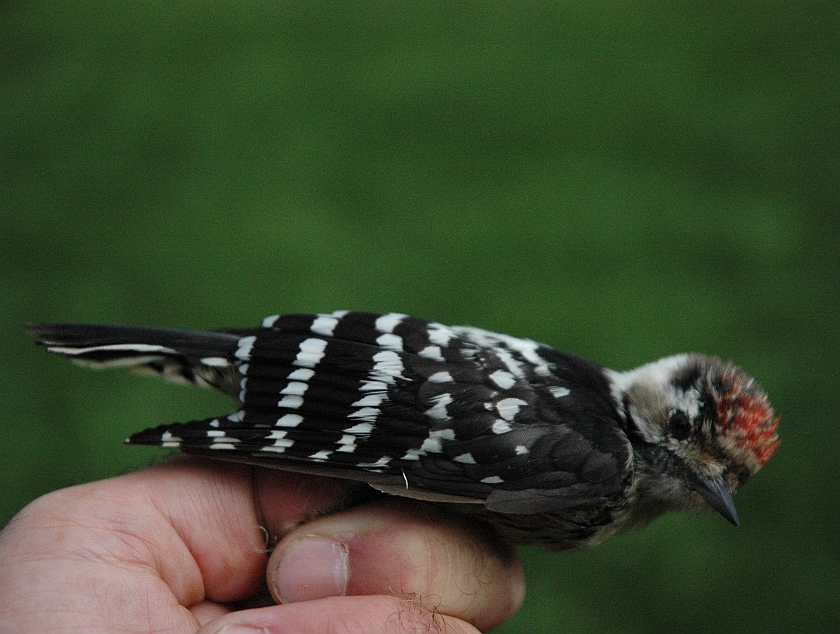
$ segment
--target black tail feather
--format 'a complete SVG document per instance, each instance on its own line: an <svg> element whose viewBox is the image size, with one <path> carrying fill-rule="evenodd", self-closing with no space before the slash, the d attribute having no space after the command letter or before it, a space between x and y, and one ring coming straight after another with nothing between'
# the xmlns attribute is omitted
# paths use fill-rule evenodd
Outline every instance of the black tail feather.
<svg viewBox="0 0 840 634"><path fill-rule="evenodd" d="M96 368L128 367L138 372L158 375L173 382L215 387L234 396L239 393L238 361L235 356L241 334L221 331L194 331L178 329L120 325L32 323L25 326L40 339L36 342L50 351L67 357L80 364Z"/></svg>

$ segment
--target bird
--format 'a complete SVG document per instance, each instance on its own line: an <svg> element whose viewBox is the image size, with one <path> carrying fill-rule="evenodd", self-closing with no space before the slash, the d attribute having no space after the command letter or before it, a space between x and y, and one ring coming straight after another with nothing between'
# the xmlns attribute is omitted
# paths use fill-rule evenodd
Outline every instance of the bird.
<svg viewBox="0 0 840 634"><path fill-rule="evenodd" d="M676 354L627 371L614 371L582 357L533 341L468 326L448 326L398 313L336 311L331 313L272 315L256 327L204 331L124 325L35 323L27 325L46 349L90 368L126 368L179 383L219 389L237 401L233 412L208 419L166 424L131 435L125 443L177 448L184 453L364 482L372 493L420 500L485 522L502 541L515 545L537 545L552 550L574 550L596 545L614 535L643 527L667 512L713 510L737 527L740 522L732 494L763 466L778 447L777 419L762 388L736 364L698 353Z"/></svg>

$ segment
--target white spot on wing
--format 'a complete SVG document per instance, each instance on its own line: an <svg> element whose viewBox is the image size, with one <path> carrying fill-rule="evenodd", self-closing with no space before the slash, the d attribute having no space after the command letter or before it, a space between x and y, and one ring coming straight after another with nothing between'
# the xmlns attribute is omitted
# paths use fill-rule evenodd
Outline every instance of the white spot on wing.
<svg viewBox="0 0 840 634"><path fill-rule="evenodd" d="M322 339L310 338L302 341L299 347L300 349L293 364L294 365L309 368L314 368L320 362L324 355L324 351L327 345L327 341Z"/></svg>
<svg viewBox="0 0 840 634"><path fill-rule="evenodd" d="M346 434L351 434L357 436L366 436L370 434L373 429L373 425L368 422L360 423L352 427L342 430Z"/></svg>
<svg viewBox="0 0 840 634"><path fill-rule="evenodd" d="M401 351L403 350L403 339L399 336L391 333L387 333L378 337L376 341L379 346L388 350Z"/></svg>
<svg viewBox="0 0 840 634"><path fill-rule="evenodd" d="M446 326L438 323L430 323L428 330L429 341L442 347L445 347L449 344L450 340L456 336L454 331Z"/></svg>
<svg viewBox="0 0 840 634"><path fill-rule="evenodd" d="M527 361L535 366L535 372L540 375L547 376L551 374L550 363L540 356L537 351L540 348L540 344L529 339L523 339L502 335L503 341L512 349L520 353Z"/></svg>
<svg viewBox="0 0 840 634"><path fill-rule="evenodd" d="M527 402L518 398L505 398L496 403L496 408L500 416L507 421L513 420L523 405L527 405Z"/></svg>
<svg viewBox="0 0 840 634"><path fill-rule="evenodd" d="M483 483L490 484L497 484L502 483L505 481L503 479L498 476L490 476L488 477L484 478L480 481Z"/></svg>
<svg viewBox="0 0 840 634"><path fill-rule="evenodd" d="M339 321L336 317L327 315L319 315L313 322L310 329L313 333L329 337L333 336L333 332Z"/></svg>
<svg viewBox="0 0 840 634"><path fill-rule="evenodd" d="M400 459L407 461L414 461L419 460L421 456L425 454L421 449L412 448L408 449L404 456Z"/></svg>
<svg viewBox="0 0 840 634"><path fill-rule="evenodd" d="M277 320L278 320L280 316L279 314L275 314L267 317L263 319L262 323L262 327L267 328L272 328Z"/></svg>
<svg viewBox="0 0 840 634"><path fill-rule="evenodd" d="M360 468L373 469L379 469L384 467L388 465L392 458L388 456L383 456L375 462L371 463L360 463L356 466Z"/></svg>
<svg viewBox="0 0 840 634"><path fill-rule="evenodd" d="M440 347L436 346L428 346L420 351L418 354L422 357L442 362L446 360L443 358Z"/></svg>
<svg viewBox="0 0 840 634"><path fill-rule="evenodd" d="M265 446L260 449L260 451L272 452L277 453L284 453L287 447L282 446L268 445L270 446Z"/></svg>
<svg viewBox="0 0 840 634"><path fill-rule="evenodd" d="M515 377L510 373L503 370L497 370L491 374L489 378L499 387L502 389L509 389L515 385L516 381Z"/></svg>
<svg viewBox="0 0 840 634"><path fill-rule="evenodd" d="M254 336L247 336L238 340L238 347L235 356L240 359L245 360L249 359L256 337Z"/></svg>
<svg viewBox="0 0 840 634"><path fill-rule="evenodd" d="M344 434L342 437L337 443L340 446L335 450L341 452L353 453L357 447L355 443L358 437L350 434Z"/></svg>
<svg viewBox="0 0 840 634"><path fill-rule="evenodd" d="M289 395L282 398L278 403L278 407L282 408L297 409L303 404L303 400L301 396L293 395Z"/></svg>
<svg viewBox="0 0 840 634"><path fill-rule="evenodd" d="M524 455L528 453L530 453L529 452L528 448L523 445L518 445L515 447L515 451L516 455Z"/></svg>
<svg viewBox="0 0 840 634"><path fill-rule="evenodd" d="M520 354L525 360L533 366L536 374L543 376L551 375L550 363L540 356L538 350L542 345L532 340L514 337L477 328L467 327L454 327L453 330L470 341L480 346L486 346L494 348L498 354L500 345Z"/></svg>
<svg viewBox="0 0 840 634"><path fill-rule="evenodd" d="M426 438L420 448L420 451L427 453L441 453L443 449L442 448L442 442L440 438L436 438L431 436Z"/></svg>
<svg viewBox="0 0 840 634"><path fill-rule="evenodd" d="M435 404L424 412L428 417L436 419L445 419L449 416L445 407L453 401L452 397L449 393L444 393L431 398L430 400Z"/></svg>
<svg viewBox="0 0 840 634"><path fill-rule="evenodd" d="M361 399L351 404L354 407L378 407L387 397L386 393L380 393L368 394Z"/></svg>
<svg viewBox="0 0 840 634"><path fill-rule="evenodd" d="M391 384L395 383L394 378L404 378L401 374L404 368L401 358L395 351L385 350L375 354L373 357L375 364L371 374L371 378Z"/></svg>
<svg viewBox="0 0 840 634"><path fill-rule="evenodd" d="M263 447L262 450L267 451L276 451L274 452L282 453L285 449L293 446L294 440L286 438L288 432L284 431L272 431L264 440L274 440L273 444Z"/></svg>
<svg viewBox="0 0 840 634"><path fill-rule="evenodd" d="M491 430L496 434L502 434L511 431L511 426L506 420L497 419L493 424Z"/></svg>
<svg viewBox="0 0 840 634"><path fill-rule="evenodd" d="M549 390L555 398L561 398L566 396L570 394L570 390L568 388L560 386L549 386Z"/></svg>
<svg viewBox="0 0 840 634"><path fill-rule="evenodd" d="M334 452L326 450L321 450L309 456L310 459L316 461L323 461L327 460L329 456Z"/></svg>
<svg viewBox="0 0 840 634"><path fill-rule="evenodd" d="M297 414L287 414L278 419L274 426L281 427L296 427L304 420L303 417Z"/></svg>
<svg viewBox="0 0 840 634"><path fill-rule="evenodd" d="M306 368L300 368L290 373L287 377L288 380L307 381L314 375L314 370Z"/></svg>
<svg viewBox="0 0 840 634"><path fill-rule="evenodd" d="M278 439L272 444L267 447L277 447L288 448L293 446L294 442L293 440L285 438Z"/></svg>
<svg viewBox="0 0 840 634"><path fill-rule="evenodd" d="M358 390L363 392L368 391L380 391L385 392L388 387L386 383L380 381L364 380Z"/></svg>
<svg viewBox="0 0 840 634"><path fill-rule="evenodd" d="M364 407L347 415L348 418L365 420L369 423L373 423L381 412L378 408L368 407Z"/></svg>
<svg viewBox="0 0 840 634"><path fill-rule="evenodd" d="M453 461L465 464L476 464L475 460L471 453L466 453L460 455L453 458Z"/></svg>
<svg viewBox="0 0 840 634"><path fill-rule="evenodd" d="M455 440L455 433L453 429L449 428L444 428L446 429L435 430L429 433L429 437L439 438L447 440Z"/></svg>
<svg viewBox="0 0 840 634"><path fill-rule="evenodd" d="M390 333L408 316L400 313L388 313L377 318L375 325L376 329L381 332Z"/></svg>
<svg viewBox="0 0 840 634"><path fill-rule="evenodd" d="M284 389L280 391L280 394L289 395L293 395L302 396L308 388L308 384L303 382L296 382L292 381Z"/></svg>
<svg viewBox="0 0 840 634"><path fill-rule="evenodd" d="M448 371L442 371L435 373L428 378L428 381L436 383L444 383L453 382L453 379L451 375Z"/></svg>
<svg viewBox="0 0 840 634"><path fill-rule="evenodd" d="M505 365L513 376L519 378L524 378L524 373L521 368L521 364L511 355L509 351L498 348L493 351Z"/></svg>

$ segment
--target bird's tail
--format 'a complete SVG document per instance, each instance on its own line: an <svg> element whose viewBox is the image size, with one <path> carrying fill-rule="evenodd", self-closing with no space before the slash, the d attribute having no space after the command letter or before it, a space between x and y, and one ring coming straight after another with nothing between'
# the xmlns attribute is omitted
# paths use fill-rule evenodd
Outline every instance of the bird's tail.
<svg viewBox="0 0 840 634"><path fill-rule="evenodd" d="M108 368L127 367L139 373L157 375L175 383L215 387L236 397L239 391L238 360L235 356L239 339L246 333L235 331L200 331L120 325L35 323L26 326L39 338L38 342L50 351L67 357L81 365L93 368Z"/></svg>

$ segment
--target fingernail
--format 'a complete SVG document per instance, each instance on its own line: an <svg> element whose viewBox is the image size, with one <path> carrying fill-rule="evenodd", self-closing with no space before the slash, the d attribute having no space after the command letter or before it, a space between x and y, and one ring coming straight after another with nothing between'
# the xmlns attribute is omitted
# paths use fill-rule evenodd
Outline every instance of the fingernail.
<svg viewBox="0 0 840 634"><path fill-rule="evenodd" d="M270 634L266 628L259 628L243 625L226 625L217 634Z"/></svg>
<svg viewBox="0 0 840 634"><path fill-rule="evenodd" d="M344 544L326 537L310 535L294 541L286 549L274 573L274 583L277 593L277 598L283 603L288 603L334 596L345 596L349 577L348 550Z"/></svg>

